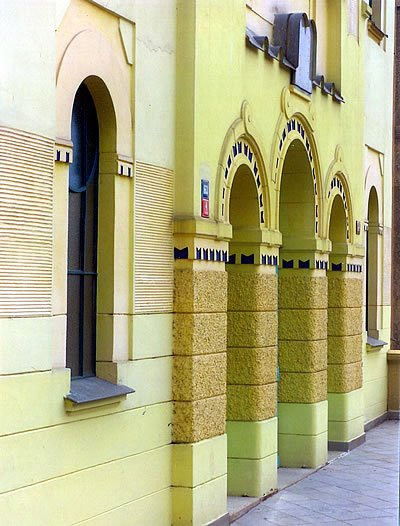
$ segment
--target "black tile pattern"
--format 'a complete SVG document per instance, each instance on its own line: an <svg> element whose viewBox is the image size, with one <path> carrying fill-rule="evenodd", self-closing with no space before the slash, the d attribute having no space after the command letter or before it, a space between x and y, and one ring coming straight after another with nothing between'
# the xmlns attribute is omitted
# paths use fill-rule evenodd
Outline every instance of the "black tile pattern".
<svg viewBox="0 0 400 526"><path fill-rule="evenodd" d="M224 173L224 178L220 201L221 211L221 215L223 218L226 210L225 203L227 193L226 190L227 183L231 184L231 177L234 177L234 171L232 174L231 172L234 165L232 159L236 161L237 157L241 156L246 158L246 162L250 164L252 172L257 189L259 205L259 212L260 224L261 226L265 225L265 206L261 178L256 156L251 147L243 138L242 138L234 143L227 158ZM240 157L236 165L240 164Z"/></svg>
<svg viewBox="0 0 400 526"><path fill-rule="evenodd" d="M329 201L332 194L336 192L336 188L342 199L345 212L346 224L346 238L348 242L350 238L349 218L348 207L348 200L346 194L345 188L340 178L339 174L336 174L331 180L327 197Z"/></svg>

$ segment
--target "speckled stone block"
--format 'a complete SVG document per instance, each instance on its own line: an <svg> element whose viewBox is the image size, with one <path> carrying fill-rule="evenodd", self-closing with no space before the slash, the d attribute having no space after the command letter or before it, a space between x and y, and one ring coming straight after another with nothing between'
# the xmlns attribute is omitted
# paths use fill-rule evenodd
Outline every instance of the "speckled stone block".
<svg viewBox="0 0 400 526"><path fill-rule="evenodd" d="M174 337L174 355L180 355L203 354L212 354L222 352L226 352L227 338L227 318L226 313L214 313L208 314L204 313L200 314L185 314L181 313L174 315L173 333Z"/></svg>
<svg viewBox="0 0 400 526"><path fill-rule="evenodd" d="M277 347L270 347L268 348L228 348L228 356L227 379L228 384L247 384L260 385L274 382L276 378L277 358Z"/></svg>
<svg viewBox="0 0 400 526"><path fill-rule="evenodd" d="M362 387L362 362L354 362L356 363L328 365L328 391L331 393L344 393L356 390Z"/></svg>
<svg viewBox="0 0 400 526"><path fill-rule="evenodd" d="M279 402L308 403L312 403L321 401L327 399L327 370L311 373L297 373L285 372L281 374L279 385Z"/></svg>
<svg viewBox="0 0 400 526"><path fill-rule="evenodd" d="M279 340L322 340L327 338L327 309L312 309L297 310L279 309Z"/></svg>
<svg viewBox="0 0 400 526"><path fill-rule="evenodd" d="M227 420L256 421L264 420L275 416L276 412L277 397L276 382L264 385L227 385Z"/></svg>
<svg viewBox="0 0 400 526"><path fill-rule="evenodd" d="M277 312L228 312L228 347L267 347L276 345L277 341Z"/></svg>
<svg viewBox="0 0 400 526"><path fill-rule="evenodd" d="M313 341L280 341L279 346L279 367L282 372L316 372L326 369L327 365L327 340L315 340Z"/></svg>
<svg viewBox="0 0 400 526"><path fill-rule="evenodd" d="M227 305L227 275L225 271L198 271L190 269L175 269L174 308L175 312L222 312L226 311Z"/></svg>
<svg viewBox="0 0 400 526"><path fill-rule="evenodd" d="M363 303L363 284L361 279L357 278L348 278L338 277L336 272L328 273L328 306L333 308L342 307L361 307Z"/></svg>
<svg viewBox="0 0 400 526"><path fill-rule="evenodd" d="M361 361L362 355L362 334L351 336L328 336L328 364L338 364L351 363Z"/></svg>
<svg viewBox="0 0 400 526"><path fill-rule="evenodd" d="M363 319L362 310L359 306L352 308L329 308L328 321L328 336L334 336L355 335L362 333L362 321Z"/></svg>
<svg viewBox="0 0 400 526"><path fill-rule="evenodd" d="M279 277L279 309L327 309L327 304L328 290L326 277L315 277L300 275L284 275Z"/></svg>
<svg viewBox="0 0 400 526"><path fill-rule="evenodd" d="M276 275L269 274L236 272L228 271L228 311L275 311L277 308L277 279Z"/></svg>
<svg viewBox="0 0 400 526"><path fill-rule="evenodd" d="M226 390L226 353L219 353L217 354L211 354L191 356L174 356L173 363L173 399L186 401L210 397L225 394Z"/></svg>
<svg viewBox="0 0 400 526"><path fill-rule="evenodd" d="M197 442L201 440L224 434L225 430L226 414L226 395L222 395L214 397L193 401L174 401L173 420L172 441L176 443L188 443Z"/></svg>

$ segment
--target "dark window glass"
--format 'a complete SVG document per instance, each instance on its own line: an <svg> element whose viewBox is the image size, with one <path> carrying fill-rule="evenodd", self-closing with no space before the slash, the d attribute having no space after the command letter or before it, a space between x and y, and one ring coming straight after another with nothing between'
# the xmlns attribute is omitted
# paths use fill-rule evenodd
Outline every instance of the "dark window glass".
<svg viewBox="0 0 400 526"><path fill-rule="evenodd" d="M96 349L96 301L97 279L97 236L98 214L98 179L99 137L97 116L93 100L85 85L81 85L77 92L73 106L71 130L74 152L74 158L69 170L69 207L68 230L68 278L67 301L67 367L71 368L72 377L95 375Z"/></svg>

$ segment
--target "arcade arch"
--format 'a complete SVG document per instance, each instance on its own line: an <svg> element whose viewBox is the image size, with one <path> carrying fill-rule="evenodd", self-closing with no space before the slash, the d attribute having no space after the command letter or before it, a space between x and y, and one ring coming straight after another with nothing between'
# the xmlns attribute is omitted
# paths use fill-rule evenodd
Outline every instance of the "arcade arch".
<svg viewBox="0 0 400 526"><path fill-rule="evenodd" d="M318 466L326 462L327 450L327 370L326 359L327 321L326 314L327 300L326 263L317 250L321 210L319 190L318 167L314 166L316 154L312 152L311 141L307 136L304 127L295 120L290 127L288 145L282 147L281 170L277 178L279 185L279 227L282 237L280 256L278 299L278 311L279 323L278 338L280 378L279 385L278 423L279 431L278 437L280 465L285 467Z"/></svg>
<svg viewBox="0 0 400 526"><path fill-rule="evenodd" d="M278 260L267 254L268 248L263 241L265 217L270 214L260 190L263 186L253 165L261 166L262 160L256 158L249 163L248 154L243 162L236 161L235 169L229 177L229 187L224 195L225 211L232 228L232 237L229 243L229 261L226 267L228 279L227 332L227 420L228 450L228 495L262 496L276 487L276 433L276 420L277 314L277 282L275 265ZM265 439L265 432L273 439L267 443Z"/></svg>

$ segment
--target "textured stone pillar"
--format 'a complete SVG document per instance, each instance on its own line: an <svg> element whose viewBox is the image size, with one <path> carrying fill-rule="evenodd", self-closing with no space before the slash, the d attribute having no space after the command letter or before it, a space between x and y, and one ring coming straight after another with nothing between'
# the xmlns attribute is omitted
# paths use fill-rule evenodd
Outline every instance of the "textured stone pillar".
<svg viewBox="0 0 400 526"><path fill-rule="evenodd" d="M291 467L315 467L325 463L327 456L327 293L327 281L324 270L279 269L279 361L280 371L278 415L280 465Z"/></svg>
<svg viewBox="0 0 400 526"><path fill-rule="evenodd" d="M226 474L227 457L225 427L226 403L226 329L227 279L223 263L193 262L187 261L187 268L176 268L175 273L174 357L173 362L173 392L174 406L173 429L173 525L204 525L222 517L226 514L227 479Z"/></svg>
<svg viewBox="0 0 400 526"><path fill-rule="evenodd" d="M365 441L364 426L362 386L362 280L356 275L344 272L328 272L328 388L329 416L328 437L330 449L349 450Z"/></svg>
<svg viewBox="0 0 400 526"><path fill-rule="evenodd" d="M227 401L228 467L228 494L235 495L261 496L276 488L277 480L277 444L276 397L277 343L277 281L275 267L252 265L228 265L228 346Z"/></svg>

